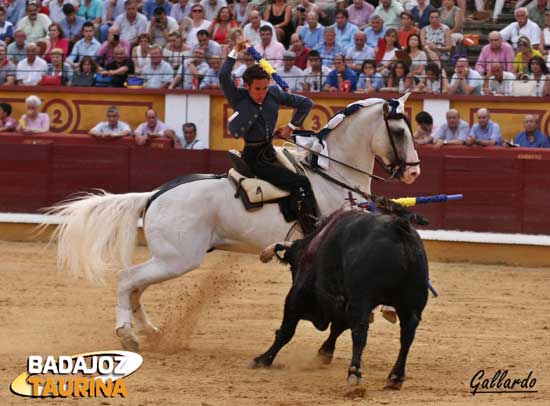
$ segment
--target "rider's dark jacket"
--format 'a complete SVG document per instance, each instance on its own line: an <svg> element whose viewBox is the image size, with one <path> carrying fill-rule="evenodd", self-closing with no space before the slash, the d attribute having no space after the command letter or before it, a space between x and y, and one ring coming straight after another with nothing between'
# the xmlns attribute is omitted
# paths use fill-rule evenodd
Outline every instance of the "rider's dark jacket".
<svg viewBox="0 0 550 406"><path fill-rule="evenodd" d="M224 94L235 112L228 126L232 135L237 138L243 137L246 143L271 142L278 117L279 110L281 105L291 107L296 109L291 120L292 125L300 127L313 105L311 99L302 96L287 93L275 85L269 86L267 95L262 104L258 104L251 99L247 90L243 88L237 88L231 74L236 60L228 55L219 71L219 81Z"/></svg>

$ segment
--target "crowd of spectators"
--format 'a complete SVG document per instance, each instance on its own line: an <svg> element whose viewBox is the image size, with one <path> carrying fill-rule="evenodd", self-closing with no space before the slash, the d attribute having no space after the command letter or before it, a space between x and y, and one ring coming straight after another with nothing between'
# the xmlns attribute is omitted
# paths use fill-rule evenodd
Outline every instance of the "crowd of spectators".
<svg viewBox="0 0 550 406"><path fill-rule="evenodd" d="M550 0L534 0L524 9L522 0L516 1L515 21L502 29L489 34L489 43L483 47L475 64L465 58L464 23L469 11L464 0L319 0L56 0L3 0L0 10L0 84L93 86L204 89L218 89L217 71L238 36L242 35L276 68L294 91L359 92L385 91L480 95L550 95ZM255 61L246 54L235 65L234 78L240 83L245 68ZM497 1L492 19L498 20L503 2ZM476 9L484 6L484 0L475 1Z"/></svg>

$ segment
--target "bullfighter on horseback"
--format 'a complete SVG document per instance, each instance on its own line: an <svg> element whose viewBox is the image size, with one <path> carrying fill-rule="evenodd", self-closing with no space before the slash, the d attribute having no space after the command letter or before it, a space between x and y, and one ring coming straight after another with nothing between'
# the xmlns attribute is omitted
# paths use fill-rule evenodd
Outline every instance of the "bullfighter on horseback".
<svg viewBox="0 0 550 406"><path fill-rule="evenodd" d="M293 130L301 126L313 105L311 99L303 96L287 93L275 85L269 85L271 79L270 74L259 65L251 65L243 74L244 88L237 88L231 75L238 53L247 49L247 44L241 36L224 62L220 70L219 76L221 87L234 112L229 121L229 130L235 138L244 138L245 144L242 154L242 158L257 177L291 193L291 208L298 217L298 221L304 234L314 230L317 214L316 203L308 177L293 172L278 163L272 141L275 136L285 139L289 138ZM279 111L282 105L296 109L290 123L275 130Z"/></svg>

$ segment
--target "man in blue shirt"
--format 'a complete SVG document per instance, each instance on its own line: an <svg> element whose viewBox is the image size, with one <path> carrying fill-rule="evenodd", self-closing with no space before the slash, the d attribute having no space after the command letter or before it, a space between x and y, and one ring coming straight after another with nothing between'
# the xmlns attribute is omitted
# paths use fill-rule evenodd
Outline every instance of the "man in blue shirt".
<svg viewBox="0 0 550 406"><path fill-rule="evenodd" d="M356 90L357 78L357 73L345 65L345 58L343 54L337 54L334 59L334 70L331 71L327 77L323 89L332 92L341 91L353 92ZM349 88L346 88L345 82L349 81Z"/></svg>
<svg viewBox="0 0 550 406"><path fill-rule="evenodd" d="M146 0L144 5L143 8L143 12L146 16L149 21L153 18L154 10L159 7L162 7L168 16L170 15L171 11L171 5L168 1L164 0Z"/></svg>
<svg viewBox="0 0 550 406"><path fill-rule="evenodd" d="M466 145L494 146L498 146L502 145L502 137L500 128L498 124L490 120L490 113L486 108L482 108L477 111L478 124L473 126L466 141Z"/></svg>
<svg viewBox="0 0 550 406"><path fill-rule="evenodd" d="M80 58L87 56L95 57L101 45L94 37L95 33L95 29L93 23L88 21L83 24L82 33L83 37L81 40L77 41L73 48L71 53L67 59L70 62L76 65Z"/></svg>
<svg viewBox="0 0 550 406"><path fill-rule="evenodd" d="M372 48L376 48L378 44L378 40L382 38L383 40L386 30L383 19L379 16L375 14L371 16L370 24L371 25L364 30L366 37L366 44Z"/></svg>
<svg viewBox="0 0 550 406"><path fill-rule="evenodd" d="M336 42L336 35L335 28L331 26L325 28L324 33L324 40L321 47L318 50L322 60L323 65L332 68L333 66L333 61L337 54L344 54L344 51L340 48Z"/></svg>
<svg viewBox="0 0 550 406"><path fill-rule="evenodd" d="M318 14L313 11L306 14L306 23L301 29L299 34L303 41L306 47L313 50L319 50L323 42L324 28L318 21Z"/></svg>
<svg viewBox="0 0 550 406"><path fill-rule="evenodd" d="M460 119L460 113L455 109L450 109L446 115L446 123L442 124L438 129L434 135L434 145L437 149L444 145L462 145L467 139L469 132L469 126L465 121Z"/></svg>
<svg viewBox="0 0 550 406"><path fill-rule="evenodd" d="M15 28L19 22L25 14L25 6L26 0L9 0L5 3L6 13L6 20L12 23Z"/></svg>
<svg viewBox="0 0 550 406"><path fill-rule="evenodd" d="M353 24L348 22L349 15L346 9L337 9L335 15L335 19L336 23L332 26L336 29L336 42L338 46L342 49L346 49L354 47L354 35L359 29Z"/></svg>
<svg viewBox="0 0 550 406"><path fill-rule="evenodd" d="M530 115L526 115L523 122L525 131L518 134L514 139L514 144L519 147L536 148L550 148L550 143L547 136L541 131L537 128L538 126L537 117L529 114Z"/></svg>
<svg viewBox="0 0 550 406"><path fill-rule="evenodd" d="M75 7L72 3L68 3L63 5L62 10L65 18L61 20L60 25L63 30L65 37L73 44L77 42L80 38L82 30L83 25L86 21L83 17L77 16Z"/></svg>

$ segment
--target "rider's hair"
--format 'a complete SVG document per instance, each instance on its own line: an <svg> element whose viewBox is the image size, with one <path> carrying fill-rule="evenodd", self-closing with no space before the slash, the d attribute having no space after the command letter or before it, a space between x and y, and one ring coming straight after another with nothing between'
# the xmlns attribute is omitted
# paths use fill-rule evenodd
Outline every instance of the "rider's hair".
<svg viewBox="0 0 550 406"><path fill-rule="evenodd" d="M270 79L270 75L266 72L258 65L254 64L247 68L243 75L243 81L247 84L251 86L254 80Z"/></svg>

